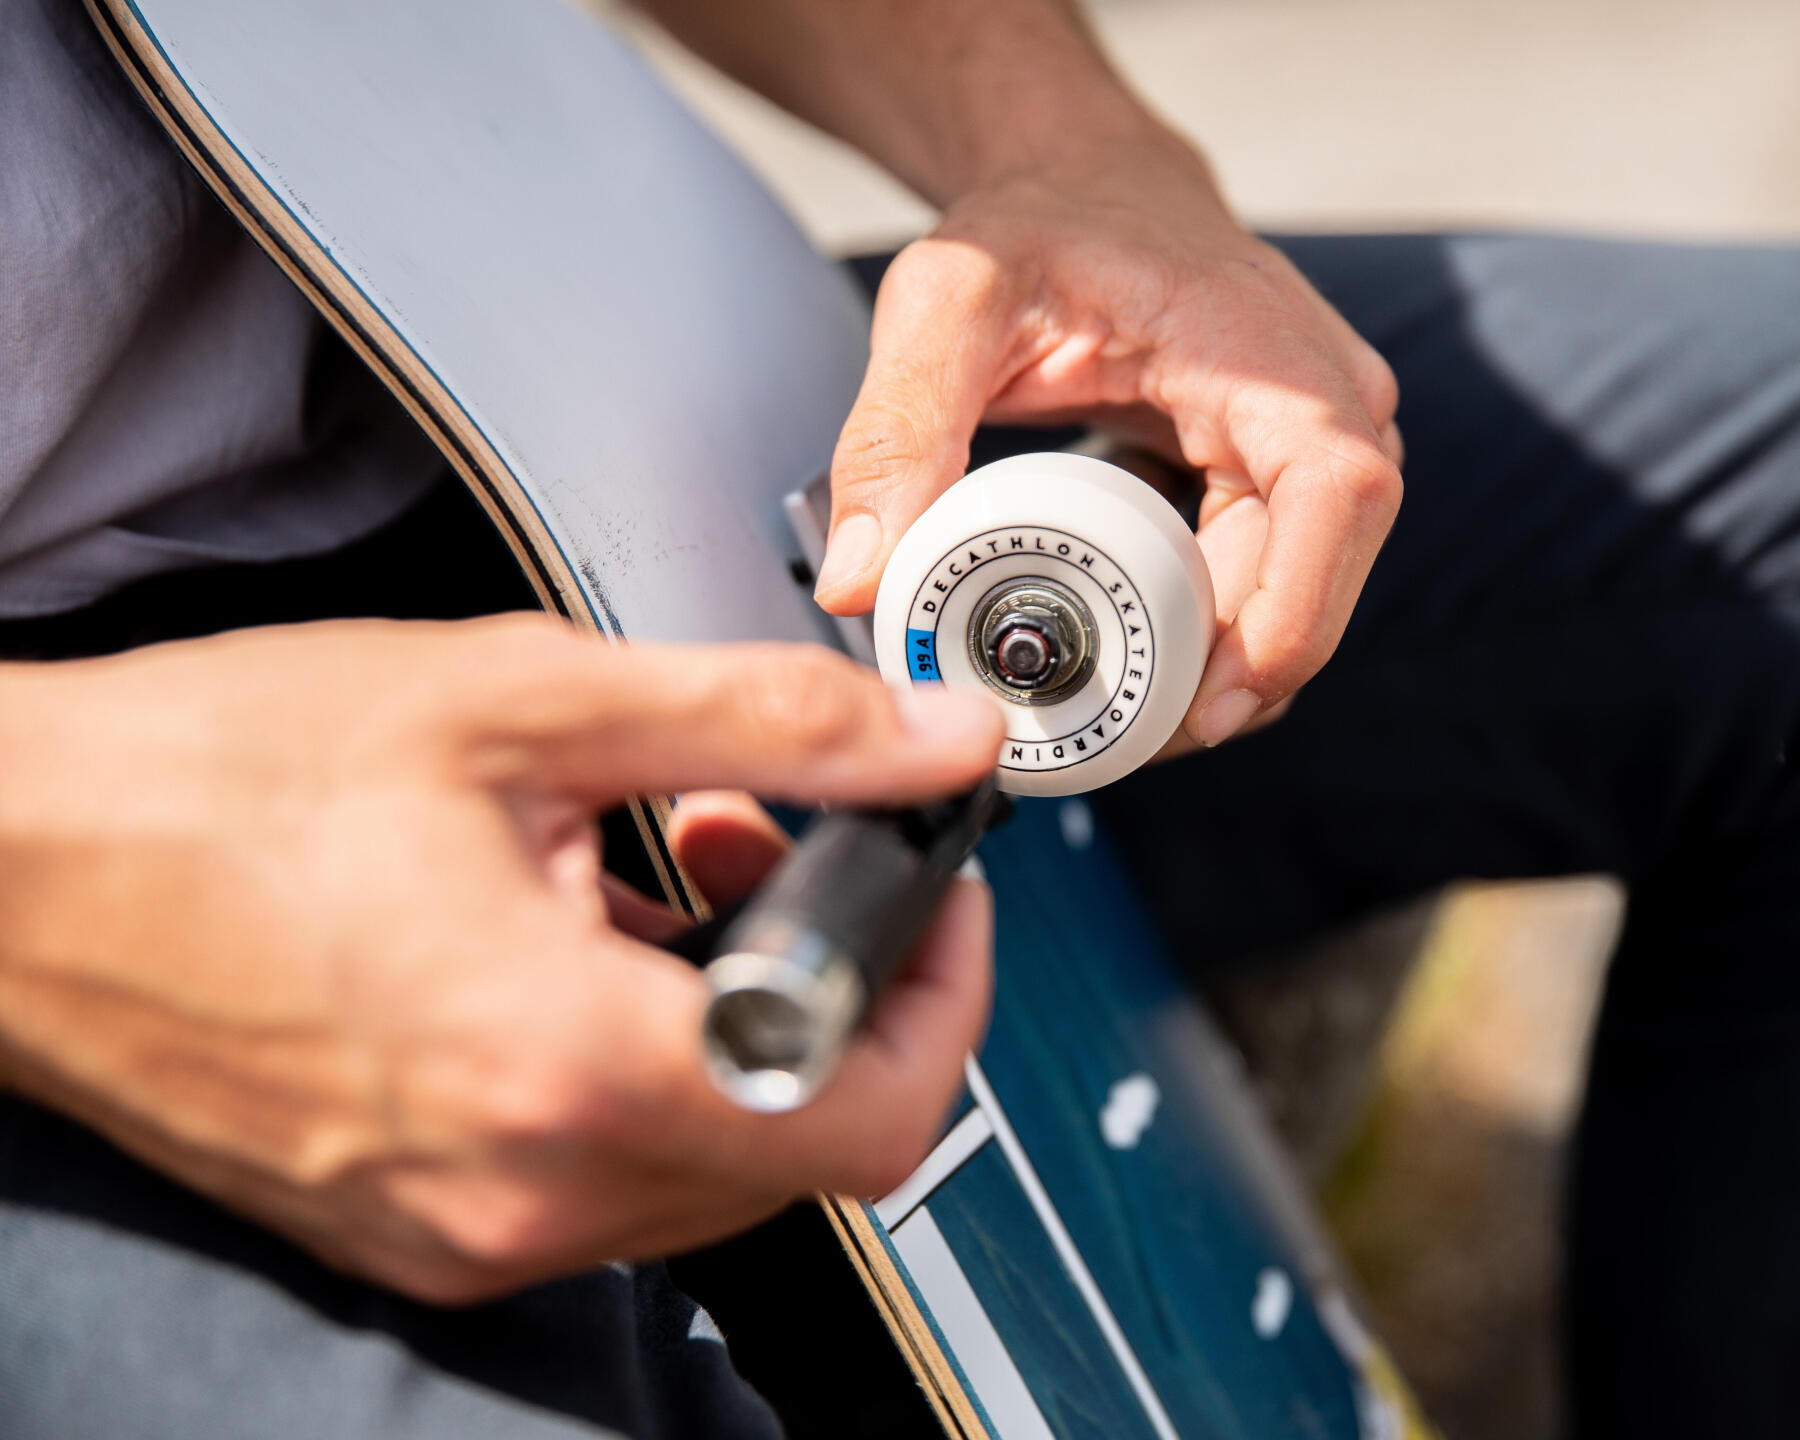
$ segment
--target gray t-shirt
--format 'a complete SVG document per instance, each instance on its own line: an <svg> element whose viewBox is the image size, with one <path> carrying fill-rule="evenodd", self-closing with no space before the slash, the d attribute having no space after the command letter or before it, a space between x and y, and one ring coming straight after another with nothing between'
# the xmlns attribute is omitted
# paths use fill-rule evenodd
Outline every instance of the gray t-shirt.
<svg viewBox="0 0 1800 1440"><path fill-rule="evenodd" d="M76 0L0 0L0 618L74 609L135 577L212 562L270 560L329 550L380 526L422 493L444 465L418 430L216 201L140 104Z"/></svg>

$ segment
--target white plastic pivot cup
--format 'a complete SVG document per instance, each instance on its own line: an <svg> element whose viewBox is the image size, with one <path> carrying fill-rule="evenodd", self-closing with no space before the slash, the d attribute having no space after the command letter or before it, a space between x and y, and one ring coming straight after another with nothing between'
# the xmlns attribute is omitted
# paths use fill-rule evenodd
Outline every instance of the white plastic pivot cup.
<svg viewBox="0 0 1800 1440"><path fill-rule="evenodd" d="M906 532L885 569L874 613L875 649L883 678L897 686L937 683L997 697L1007 722L998 771L1002 790L1045 797L1081 793L1123 777L1153 757L1175 732L1196 692L1214 632L1214 592L1195 537L1168 502L1137 477L1095 458L1057 452L1016 456L971 472L938 499ZM1014 671L1033 662L1057 685L1037 691Z"/></svg>

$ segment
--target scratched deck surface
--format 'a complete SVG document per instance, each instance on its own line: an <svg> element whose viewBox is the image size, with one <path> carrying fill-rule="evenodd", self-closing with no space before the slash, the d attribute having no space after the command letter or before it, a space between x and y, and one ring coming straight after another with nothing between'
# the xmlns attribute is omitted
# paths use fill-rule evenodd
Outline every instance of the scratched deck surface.
<svg viewBox="0 0 1800 1440"><path fill-rule="evenodd" d="M789 570L800 553L779 501L822 469L861 374L867 323L842 274L815 254L748 175L601 26L552 0L88 0L104 33L160 117L235 211L399 395L483 499L552 606L606 634L666 640L827 639L832 635ZM897 1325L913 1327L921 1376L965 1432L1017 1440L1183 1436L1193 1440L1320 1440L1405 1433L1302 1213L1236 1088L1224 1048L1186 997L1082 804L1036 802L982 850L999 902L997 1011L960 1120L914 1184L858 1214L872 1243L861 1254Z"/></svg>

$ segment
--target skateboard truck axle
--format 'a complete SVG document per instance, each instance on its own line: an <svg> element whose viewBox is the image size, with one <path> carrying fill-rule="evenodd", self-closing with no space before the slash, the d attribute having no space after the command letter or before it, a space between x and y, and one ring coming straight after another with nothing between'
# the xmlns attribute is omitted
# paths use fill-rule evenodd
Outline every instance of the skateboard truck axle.
<svg viewBox="0 0 1800 1440"><path fill-rule="evenodd" d="M1085 683L1095 668L1095 624L1086 604L1065 586L1044 578L1024 575L997 585L977 602L968 625L969 657L975 673L992 689L1014 704L1047 705L1075 691Z"/></svg>
<svg viewBox="0 0 1800 1440"><path fill-rule="evenodd" d="M1011 810L992 777L971 792L936 805L905 811L838 811L819 816L742 911L724 922L704 974L712 994L702 1025L708 1074L723 1094L748 1109L779 1113L805 1104L831 1076L847 1042L877 996L903 964L930 922L948 885L984 833ZM676 947L691 955L692 943Z"/></svg>
<svg viewBox="0 0 1800 1440"><path fill-rule="evenodd" d="M1043 633L1028 621L1013 621L997 638L994 647L994 657L998 669L1007 683L1023 687L1029 687L1040 683L1052 673L1060 661L1060 655L1054 637Z"/></svg>

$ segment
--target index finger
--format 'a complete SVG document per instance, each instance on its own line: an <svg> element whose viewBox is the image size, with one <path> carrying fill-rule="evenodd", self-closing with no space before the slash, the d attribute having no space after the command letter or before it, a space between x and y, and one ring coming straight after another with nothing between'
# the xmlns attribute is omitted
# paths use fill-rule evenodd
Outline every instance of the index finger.
<svg viewBox="0 0 1800 1440"><path fill-rule="evenodd" d="M1003 725L994 702L939 686L892 690L873 672L819 646L762 643L716 646L617 645L578 635L568 626L539 620L480 622L479 653L464 653L465 664L484 677L482 689L458 696L475 725L475 773L486 783L530 783L603 806L630 795L731 788L795 803L900 804L954 793L975 783L995 764Z"/></svg>

